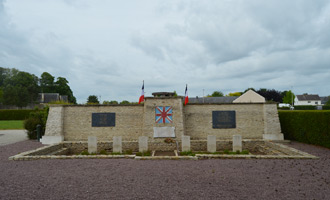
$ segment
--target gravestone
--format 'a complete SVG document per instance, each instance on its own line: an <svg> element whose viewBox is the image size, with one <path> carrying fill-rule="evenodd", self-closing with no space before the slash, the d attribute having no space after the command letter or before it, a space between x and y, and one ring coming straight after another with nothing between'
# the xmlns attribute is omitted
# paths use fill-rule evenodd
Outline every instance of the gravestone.
<svg viewBox="0 0 330 200"><path fill-rule="evenodd" d="M95 136L88 136L88 151L90 154L93 153L97 153L97 137Z"/></svg>
<svg viewBox="0 0 330 200"><path fill-rule="evenodd" d="M113 152L117 152L122 153L122 136L114 136L113 139Z"/></svg>
<svg viewBox="0 0 330 200"><path fill-rule="evenodd" d="M92 113L92 127L114 127L115 125L115 113Z"/></svg>
<svg viewBox="0 0 330 200"><path fill-rule="evenodd" d="M140 136L139 139L139 152L144 152L148 151L148 137L146 136Z"/></svg>
<svg viewBox="0 0 330 200"><path fill-rule="evenodd" d="M234 111L212 111L212 120L213 128L219 129L228 128L236 128L236 112Z"/></svg>
<svg viewBox="0 0 330 200"><path fill-rule="evenodd" d="M208 135L207 140L207 151L212 153L216 152L216 136L212 135Z"/></svg>
<svg viewBox="0 0 330 200"><path fill-rule="evenodd" d="M240 151L241 153L242 149L242 136L240 135L233 135L233 152Z"/></svg>
<svg viewBox="0 0 330 200"><path fill-rule="evenodd" d="M182 150L183 152L188 151L190 151L190 136L182 136Z"/></svg>

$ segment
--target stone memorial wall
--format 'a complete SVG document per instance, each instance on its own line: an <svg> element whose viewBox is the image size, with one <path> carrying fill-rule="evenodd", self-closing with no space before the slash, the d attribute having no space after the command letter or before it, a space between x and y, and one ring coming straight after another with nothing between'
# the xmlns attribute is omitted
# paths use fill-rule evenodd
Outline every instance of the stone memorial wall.
<svg viewBox="0 0 330 200"><path fill-rule="evenodd" d="M50 114L47 122L46 133L42 140L44 144L51 144L54 137L53 143L57 143L60 137L66 141L87 141L89 136L96 136L99 141L111 141L114 136L121 136L123 141L138 141L140 136L144 136L148 137L148 141L162 141L166 138L172 138L176 140L181 140L182 136L190 136L190 140L207 140L207 135L212 135L219 140L227 139L231 140L234 135L241 135L243 139L283 139L280 128L276 104L254 103L201 104L190 104L183 106L182 97L146 97L144 104L138 105L72 105L54 106L50 107Z"/></svg>

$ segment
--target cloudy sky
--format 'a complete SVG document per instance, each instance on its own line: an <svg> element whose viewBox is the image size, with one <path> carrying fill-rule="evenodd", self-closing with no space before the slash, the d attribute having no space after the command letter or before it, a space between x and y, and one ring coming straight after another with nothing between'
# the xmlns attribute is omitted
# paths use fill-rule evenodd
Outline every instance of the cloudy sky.
<svg viewBox="0 0 330 200"><path fill-rule="evenodd" d="M330 95L330 1L326 0L204 0L119 0L0 0L0 67L15 68L40 76L45 71L56 77L61 76L66 78L79 103L85 103L89 95L101 96L101 100L138 101L141 91L142 81L145 80L145 95L150 96L152 92L167 91L171 92L175 90L180 95L184 95L185 84L188 84L189 96L193 97L205 95L219 90L226 94L230 92L243 91L249 87L274 89L282 91L292 89L296 94L307 93L317 94L321 96Z"/></svg>

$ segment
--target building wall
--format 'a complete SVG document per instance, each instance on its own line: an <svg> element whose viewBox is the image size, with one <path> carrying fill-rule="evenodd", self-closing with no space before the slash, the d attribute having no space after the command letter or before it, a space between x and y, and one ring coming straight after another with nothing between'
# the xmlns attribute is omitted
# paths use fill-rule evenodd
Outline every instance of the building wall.
<svg viewBox="0 0 330 200"><path fill-rule="evenodd" d="M299 105L313 105L314 106L321 105L321 100L317 101L318 100L304 101L298 101L297 97L296 99L295 97L295 103L293 104L298 106Z"/></svg>
<svg viewBox="0 0 330 200"><path fill-rule="evenodd" d="M185 135L190 136L192 140L196 140L200 139L204 140L207 139L207 135L215 135L219 139L232 139L232 136L236 134L242 135L243 139L262 139L264 131L264 123L263 119L264 115L263 110L263 104L238 104L202 105L192 105L186 106L184 111L185 115ZM212 111L236 111L236 128L216 129L212 128Z"/></svg>
<svg viewBox="0 0 330 200"><path fill-rule="evenodd" d="M232 136L237 134L242 135L243 139L263 139L263 134L281 134L276 104L252 103L226 104L189 104L183 107L182 98L176 98L166 99L158 98L147 98L144 105L96 105L74 106L70 105L51 107L46 130L45 136L54 137L64 136L64 141L87 141L89 136L97 136L98 141L111 141L113 136L122 136L122 141L137 141L139 136L148 136L149 140L162 141L165 139L153 139L153 127L175 127L176 139L181 140L182 135L190 136L192 140L206 140L208 135L214 135L219 139L232 139ZM236 111L236 128L215 129L212 125L212 111ZM108 112L116 113L115 127L92 127L92 113L103 113ZM173 106L173 123L169 124L155 124L155 106Z"/></svg>
<svg viewBox="0 0 330 200"><path fill-rule="evenodd" d="M112 136L122 136L122 140L137 140L139 136L142 136L143 112L143 106L137 105L129 105L125 106L121 105L107 106L99 105L101 106L65 106L64 109L63 132L65 141L84 141L88 140L88 136L97 136L99 141L107 141L112 140ZM111 112L116 113L115 127L92 127L92 113L102 113L105 112Z"/></svg>

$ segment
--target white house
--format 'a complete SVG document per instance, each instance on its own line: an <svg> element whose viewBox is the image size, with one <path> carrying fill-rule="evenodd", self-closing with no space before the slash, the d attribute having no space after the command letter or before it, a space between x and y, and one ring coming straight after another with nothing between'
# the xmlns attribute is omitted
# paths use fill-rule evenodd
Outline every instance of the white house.
<svg viewBox="0 0 330 200"><path fill-rule="evenodd" d="M296 95L294 103L294 105L321 105L321 97L320 99L319 95L313 94L304 94L302 95Z"/></svg>

